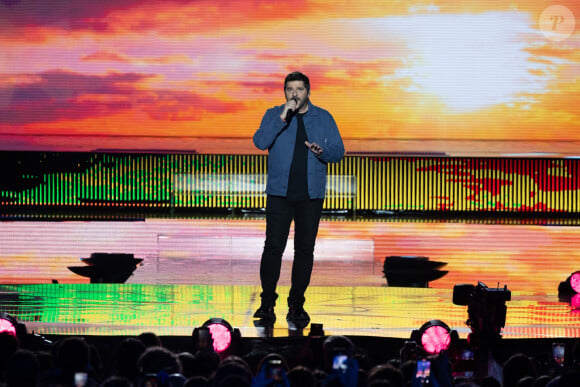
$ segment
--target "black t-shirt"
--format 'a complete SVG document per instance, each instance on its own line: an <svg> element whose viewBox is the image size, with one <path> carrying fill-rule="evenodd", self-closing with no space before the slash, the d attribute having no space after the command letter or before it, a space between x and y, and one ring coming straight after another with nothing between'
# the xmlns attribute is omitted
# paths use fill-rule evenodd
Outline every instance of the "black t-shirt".
<svg viewBox="0 0 580 387"><path fill-rule="evenodd" d="M297 124L297 129L296 140L293 154L293 158L290 170L289 177L287 194L287 198L291 200L303 200L309 198L308 190L307 169L308 149L304 143L307 141L306 131L303 119L304 114L296 114Z"/></svg>

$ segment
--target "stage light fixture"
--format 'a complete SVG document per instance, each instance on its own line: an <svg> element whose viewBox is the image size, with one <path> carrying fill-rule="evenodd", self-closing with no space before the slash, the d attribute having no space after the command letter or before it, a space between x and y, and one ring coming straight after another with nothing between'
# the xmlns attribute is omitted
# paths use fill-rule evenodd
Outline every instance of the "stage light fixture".
<svg viewBox="0 0 580 387"><path fill-rule="evenodd" d="M134 254L116 253L92 253L89 258L81 258L81 261L87 266L69 266L68 269L78 275L90 278L90 283L124 283L142 263L143 259L135 258Z"/></svg>
<svg viewBox="0 0 580 387"><path fill-rule="evenodd" d="M202 349L210 347L222 357L230 353L235 352L241 338L241 335L239 329L233 328L229 322L221 318L212 318L204 322L200 328L195 328L192 335L197 349Z"/></svg>
<svg viewBox="0 0 580 387"><path fill-rule="evenodd" d="M412 340L420 344L424 351L428 354L437 354L444 350L448 350L452 344L457 342L458 338L458 334L455 330L451 330L447 324L440 320L430 320L422 325L419 330L414 330L411 335L411 340Z"/></svg>
<svg viewBox="0 0 580 387"><path fill-rule="evenodd" d="M558 296L560 300L565 302L569 302L574 309L580 309L580 271L575 271L564 281L559 283L558 290Z"/></svg>
<svg viewBox="0 0 580 387"><path fill-rule="evenodd" d="M576 293L580 293L580 271L576 271L570 276L570 280L569 281L572 288Z"/></svg>
<svg viewBox="0 0 580 387"><path fill-rule="evenodd" d="M231 325L225 320L220 318L212 318L204 323L202 326L209 329L211 336L213 340L213 346L216 352L220 353L226 351L230 346L232 342L233 336L233 329Z"/></svg>
<svg viewBox="0 0 580 387"><path fill-rule="evenodd" d="M566 296L570 297L576 294L580 294L580 271L576 271L569 276L566 280L560 283L558 289L559 295Z"/></svg>
<svg viewBox="0 0 580 387"><path fill-rule="evenodd" d="M0 333L7 333L15 337L16 337L17 333L16 331L16 327L13 321L7 317L2 316L1 318L0 316Z"/></svg>
<svg viewBox="0 0 580 387"><path fill-rule="evenodd" d="M471 333L468 337L469 344L474 348L493 348L501 339L501 329L505 326L507 309L506 302L511 300L511 292L505 284L503 288L488 288L483 282L479 282L476 286L469 284L463 284L455 285L453 291L453 305L468 305L468 319L466 323L471 329Z"/></svg>
<svg viewBox="0 0 580 387"><path fill-rule="evenodd" d="M16 337L21 346L37 350L51 349L54 343L41 335L33 332L29 335L25 324L20 322L14 317L4 312L0 312L0 333L7 333L12 336Z"/></svg>
<svg viewBox="0 0 580 387"><path fill-rule="evenodd" d="M21 340L27 334L25 325L18 322L16 318L6 313L2 312L0 315L0 334L5 332Z"/></svg>
<svg viewBox="0 0 580 387"><path fill-rule="evenodd" d="M386 278L388 286L393 287L412 287L429 288L429 282L434 281L446 275L448 271L438 270L447 264L446 262L431 261L429 257L421 256L387 256L384 261L383 266L384 277Z"/></svg>

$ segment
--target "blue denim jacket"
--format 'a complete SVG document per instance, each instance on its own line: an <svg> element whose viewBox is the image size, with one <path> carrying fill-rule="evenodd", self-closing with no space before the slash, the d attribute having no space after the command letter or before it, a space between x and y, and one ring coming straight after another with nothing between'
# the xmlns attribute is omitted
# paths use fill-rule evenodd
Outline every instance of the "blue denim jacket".
<svg viewBox="0 0 580 387"><path fill-rule="evenodd" d="M284 104L267 110L263 117L259 128L253 136L253 141L256 147L262 150L269 150L266 194L286 197L290 168L292 162L297 130L297 119L293 117L289 125L280 119ZM335 121L328 111L313 105L309 101L309 108L304 117L307 138L310 143L315 142L324 150L320 157L309 151L307 165L309 195L311 199L325 198L327 167L328 163L341 161L345 152L344 145Z"/></svg>

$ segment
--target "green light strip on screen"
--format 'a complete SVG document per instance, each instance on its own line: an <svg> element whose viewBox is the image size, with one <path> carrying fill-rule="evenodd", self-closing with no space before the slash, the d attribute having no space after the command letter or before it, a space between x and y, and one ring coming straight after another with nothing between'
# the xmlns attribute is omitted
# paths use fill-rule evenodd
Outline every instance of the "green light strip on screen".
<svg viewBox="0 0 580 387"><path fill-rule="evenodd" d="M241 297L250 297L249 292L254 291L253 287L236 287L235 294L232 286L218 286L196 285L187 286L130 284L69 284L65 285L47 284L38 285L4 285L0 287L1 292L12 295L11 301L2 301L2 311L14 315L21 322L36 322L70 324L106 324L140 326L189 326L203 323L209 316L220 317L226 311L234 314L236 307L235 299Z"/></svg>

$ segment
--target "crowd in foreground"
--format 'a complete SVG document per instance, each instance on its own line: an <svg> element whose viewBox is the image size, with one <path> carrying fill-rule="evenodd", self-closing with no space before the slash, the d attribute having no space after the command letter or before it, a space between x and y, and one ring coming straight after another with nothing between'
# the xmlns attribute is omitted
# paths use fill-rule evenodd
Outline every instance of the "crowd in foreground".
<svg viewBox="0 0 580 387"><path fill-rule="evenodd" d="M107 351L87 342L85 338L75 336L62 338L54 342L44 340L42 345L26 345L14 335L0 332L0 386L12 387L45 386L161 387L242 386L294 386L303 387L334 386L413 387L427 385L435 387L580 387L580 340L570 343L566 349L568 355L566 363L546 362L530 354L519 353L506 354L504 359L488 354L484 367L473 363L476 367L464 367L458 373L453 353L445 351L437 355L425 356L419 352L411 353L402 349L399 357L378 362L370 358L364 348L357 347L350 338L343 336L309 337L300 348L288 352L288 348L270 349L266 351L243 351L236 353L217 353L210 347L192 347L191 351L176 352L163 345L161 338L153 333L144 333L135 337L125 337ZM428 361L429 371L416 366L423 357Z"/></svg>

